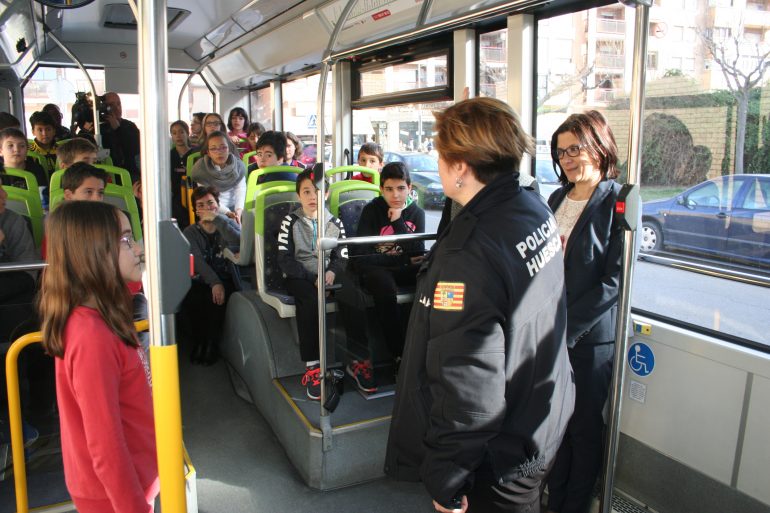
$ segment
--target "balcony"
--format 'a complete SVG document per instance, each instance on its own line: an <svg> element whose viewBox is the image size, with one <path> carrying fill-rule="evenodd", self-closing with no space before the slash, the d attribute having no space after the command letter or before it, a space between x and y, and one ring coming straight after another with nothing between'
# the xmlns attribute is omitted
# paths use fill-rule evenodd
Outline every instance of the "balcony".
<svg viewBox="0 0 770 513"><path fill-rule="evenodd" d="M625 34L625 20L603 19L597 19L597 26L596 30L600 33L621 34Z"/></svg>
<svg viewBox="0 0 770 513"><path fill-rule="evenodd" d="M625 56L621 55L612 54L596 53L595 65L597 68L612 69L624 69L625 63Z"/></svg>

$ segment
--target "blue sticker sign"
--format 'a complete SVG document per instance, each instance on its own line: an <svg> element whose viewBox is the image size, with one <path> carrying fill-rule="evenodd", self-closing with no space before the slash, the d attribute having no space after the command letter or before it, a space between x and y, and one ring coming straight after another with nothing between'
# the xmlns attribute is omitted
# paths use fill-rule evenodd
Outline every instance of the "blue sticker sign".
<svg viewBox="0 0 770 513"><path fill-rule="evenodd" d="M631 370L636 374L643 377L652 373L655 365L655 358L651 348L647 345L641 342L637 342L632 344L627 354L628 364Z"/></svg>

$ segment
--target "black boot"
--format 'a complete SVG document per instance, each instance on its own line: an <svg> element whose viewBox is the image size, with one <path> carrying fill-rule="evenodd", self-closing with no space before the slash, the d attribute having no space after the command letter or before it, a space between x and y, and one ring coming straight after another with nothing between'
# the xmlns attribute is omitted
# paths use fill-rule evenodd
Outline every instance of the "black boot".
<svg viewBox="0 0 770 513"><path fill-rule="evenodd" d="M208 340L205 345L202 360L204 364L208 366L213 365L217 361L219 356L218 345L218 341L212 340Z"/></svg>
<svg viewBox="0 0 770 513"><path fill-rule="evenodd" d="M203 363L203 360L205 352L205 342L199 340L192 349L190 356L191 362L195 364L199 364Z"/></svg>

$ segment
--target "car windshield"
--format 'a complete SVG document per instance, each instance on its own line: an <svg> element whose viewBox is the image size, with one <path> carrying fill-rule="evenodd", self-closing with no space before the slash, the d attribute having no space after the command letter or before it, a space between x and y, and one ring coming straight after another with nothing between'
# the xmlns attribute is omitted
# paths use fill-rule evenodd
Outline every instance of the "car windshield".
<svg viewBox="0 0 770 513"><path fill-rule="evenodd" d="M404 155L403 157L405 162L410 169L414 171L419 171L438 172L438 163L436 158L429 155Z"/></svg>
<svg viewBox="0 0 770 513"><path fill-rule="evenodd" d="M559 180L553 168L553 163L551 159L536 159L536 168L535 172L538 183L558 183Z"/></svg>
<svg viewBox="0 0 770 513"><path fill-rule="evenodd" d="M436 183L440 184L441 182L440 178L438 173L428 172L414 172L410 174L412 175L413 181L425 184L429 184Z"/></svg>

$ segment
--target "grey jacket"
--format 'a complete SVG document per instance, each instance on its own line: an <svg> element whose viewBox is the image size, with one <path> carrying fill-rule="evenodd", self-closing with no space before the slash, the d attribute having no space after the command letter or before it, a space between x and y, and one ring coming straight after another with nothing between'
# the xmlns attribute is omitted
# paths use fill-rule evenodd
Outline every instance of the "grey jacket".
<svg viewBox="0 0 770 513"><path fill-rule="evenodd" d="M13 263L32 262L40 260L40 256L35 247L33 238L29 230L23 217L10 209L6 209L0 216L0 228L5 236L3 241L0 245L0 263ZM35 271L27 271L34 279L38 275Z"/></svg>
<svg viewBox="0 0 770 513"><path fill-rule="evenodd" d="M195 273L207 284L212 287L217 284L221 284L223 279L214 268L216 261L225 265L227 269L234 271L234 266L222 255L225 247L236 253L239 249L240 239L240 229L239 225L221 213L213 220L217 230L211 235L207 234L198 224L188 226L183 233L190 244L190 250L194 258ZM237 282L237 276L230 276Z"/></svg>
<svg viewBox="0 0 770 513"><path fill-rule="evenodd" d="M284 277L315 280L317 273L317 257L316 253L317 221L306 217L301 206L283 219L278 235L278 262ZM348 257L347 247L340 247L327 252L326 267L338 276L345 268ZM345 230L342 222L326 210L325 215L326 220L325 237L332 238L345 238Z"/></svg>

